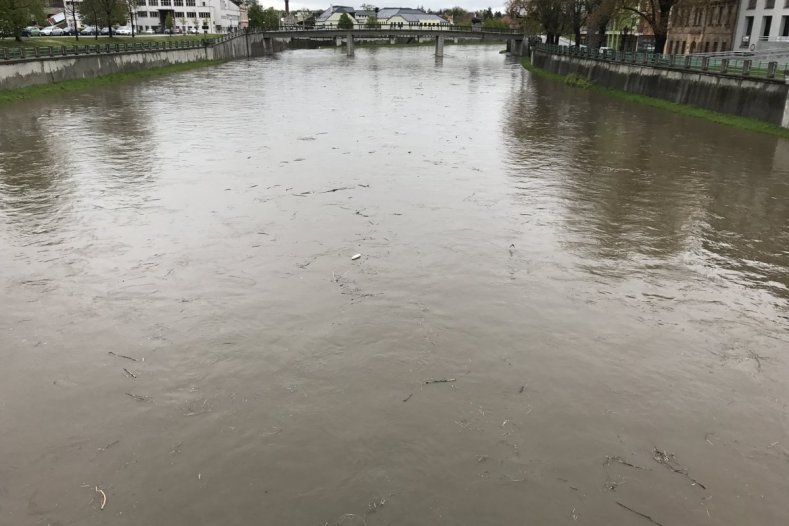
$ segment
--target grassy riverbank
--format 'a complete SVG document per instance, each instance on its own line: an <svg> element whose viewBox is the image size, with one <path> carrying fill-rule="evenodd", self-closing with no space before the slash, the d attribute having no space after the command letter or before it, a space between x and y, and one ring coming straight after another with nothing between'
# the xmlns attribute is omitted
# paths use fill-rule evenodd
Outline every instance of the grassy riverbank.
<svg viewBox="0 0 789 526"><path fill-rule="evenodd" d="M217 65L223 62L218 60L206 60L202 61L178 64L126 73L120 73L93 78L64 81L58 83L37 85L11 90L0 90L0 106L7 104L59 93L79 91L97 87L155 77L204 67Z"/></svg>
<svg viewBox="0 0 789 526"><path fill-rule="evenodd" d="M549 72L531 64L528 58L523 58L522 63L523 67L535 75L564 83L569 85L602 93L619 99L692 117L704 119L713 122L736 127L742 129L789 139L789 130L763 121L721 113L690 105L680 104L665 100L632 93L621 90L599 86L584 79L584 82L579 84L575 75L561 75Z"/></svg>

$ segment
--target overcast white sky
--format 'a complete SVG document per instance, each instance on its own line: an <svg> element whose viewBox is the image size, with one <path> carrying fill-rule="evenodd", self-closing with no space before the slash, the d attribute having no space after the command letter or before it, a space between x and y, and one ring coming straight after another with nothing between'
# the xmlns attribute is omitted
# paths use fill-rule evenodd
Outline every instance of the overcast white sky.
<svg viewBox="0 0 789 526"><path fill-rule="evenodd" d="M459 6L469 11L483 10L490 6L494 12L498 10L504 12L503 2L499 0L386 0L379 1L363 0L357 2L352 2L348 0L306 0L298 1L290 0L290 10L305 8L312 10L325 9L332 5L346 5L358 8L361 3L369 3L380 8L387 7L414 7L421 6L427 9L435 10ZM273 7L284 11L284 0L259 0L263 7Z"/></svg>

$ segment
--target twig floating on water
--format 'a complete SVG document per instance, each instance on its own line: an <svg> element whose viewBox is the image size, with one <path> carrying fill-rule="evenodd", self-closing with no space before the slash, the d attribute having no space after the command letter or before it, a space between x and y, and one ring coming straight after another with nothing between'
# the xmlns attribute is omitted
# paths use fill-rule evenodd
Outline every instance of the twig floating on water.
<svg viewBox="0 0 789 526"><path fill-rule="evenodd" d="M411 393L404 399L403 400L404 403L408 401L412 398L413 394L414 393Z"/></svg>
<svg viewBox="0 0 789 526"><path fill-rule="evenodd" d="M606 460L604 465L608 465L615 462L632 468L642 470L646 470L647 468L635 465L627 461L623 458L618 456L606 456Z"/></svg>
<svg viewBox="0 0 789 526"><path fill-rule="evenodd" d="M133 379L135 379L138 377L127 369L123 368L123 370L127 375Z"/></svg>
<svg viewBox="0 0 789 526"><path fill-rule="evenodd" d="M706 491L706 486L688 475L688 470L676 463L674 455L660 450L653 446L653 459L657 462L664 465L674 472L683 476L690 481L692 485L697 485Z"/></svg>
<svg viewBox="0 0 789 526"><path fill-rule="evenodd" d="M119 440L115 440L102 448L99 448L100 451L104 451L119 443Z"/></svg>
<svg viewBox="0 0 789 526"><path fill-rule="evenodd" d="M442 383L447 383L454 382L457 380L454 378L440 379L436 379L430 378L425 381L425 384Z"/></svg>
<svg viewBox="0 0 789 526"><path fill-rule="evenodd" d="M109 351L108 354L121 358L127 359L133 361L139 361L135 358L131 357L117 354L111 351Z"/></svg>
<svg viewBox="0 0 789 526"><path fill-rule="evenodd" d="M100 507L100 511L104 509L107 501L107 497L104 491L102 490L97 486L95 486L95 491L101 495L102 497L102 502Z"/></svg>
<svg viewBox="0 0 789 526"><path fill-rule="evenodd" d="M648 515L644 514L625 505L618 501L615 501L617 505L645 519L658 526L663 526L661 523L655 520Z"/></svg>
<svg viewBox="0 0 789 526"><path fill-rule="evenodd" d="M146 402L150 401L150 397L146 396L138 395L130 393L127 392L126 395L138 401L145 402Z"/></svg>
<svg viewBox="0 0 789 526"><path fill-rule="evenodd" d="M525 386L521 386L519 390L519 393L523 393L525 390Z"/></svg>

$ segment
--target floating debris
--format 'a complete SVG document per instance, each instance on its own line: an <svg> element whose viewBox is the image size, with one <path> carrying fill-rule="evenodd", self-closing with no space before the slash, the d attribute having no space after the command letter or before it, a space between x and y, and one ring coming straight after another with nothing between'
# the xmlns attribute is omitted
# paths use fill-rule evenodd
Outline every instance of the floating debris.
<svg viewBox="0 0 789 526"><path fill-rule="evenodd" d="M127 391L126 395L138 401L144 402L148 402L151 401L151 397L129 393Z"/></svg>
<svg viewBox="0 0 789 526"><path fill-rule="evenodd" d="M424 381L425 384L442 383L446 383L455 382L456 380L455 378L437 379L430 378Z"/></svg>
<svg viewBox="0 0 789 526"><path fill-rule="evenodd" d="M408 401L412 398L413 394L414 393L411 393L404 399L403 400L404 403Z"/></svg>
<svg viewBox="0 0 789 526"><path fill-rule="evenodd" d="M659 522L650 517L650 516L633 509L625 505L618 501L616 501L616 504L625 509L635 514L640 516L645 519L658 526L664 526Z"/></svg>
<svg viewBox="0 0 789 526"><path fill-rule="evenodd" d="M606 466L612 463L617 463L636 469L643 470L647 470L647 468L635 465L627 461L623 458L618 456L605 456L606 460L604 464Z"/></svg>
<svg viewBox="0 0 789 526"><path fill-rule="evenodd" d="M127 359L133 361L139 361L135 358L123 355L117 354L111 351L108 351L108 355L109 354L116 357L121 358Z"/></svg>
<svg viewBox="0 0 789 526"><path fill-rule="evenodd" d="M97 486L95 486L95 491L101 495L102 497L102 502L100 508L103 511L106 505L107 499L106 493Z"/></svg>
<svg viewBox="0 0 789 526"><path fill-rule="evenodd" d="M706 490L706 486L688 475L688 470L677 463L675 455L659 449L655 447L653 449L653 459L657 462L664 465L674 472L683 476L691 482L691 485L697 485L701 488Z"/></svg>
<svg viewBox="0 0 789 526"><path fill-rule="evenodd" d="M129 369L123 368L123 369L124 373L129 377L133 379L135 379L138 377L133 373L128 370Z"/></svg>
<svg viewBox="0 0 789 526"><path fill-rule="evenodd" d="M361 254L356 254L351 257L351 260L357 260L361 258Z"/></svg>

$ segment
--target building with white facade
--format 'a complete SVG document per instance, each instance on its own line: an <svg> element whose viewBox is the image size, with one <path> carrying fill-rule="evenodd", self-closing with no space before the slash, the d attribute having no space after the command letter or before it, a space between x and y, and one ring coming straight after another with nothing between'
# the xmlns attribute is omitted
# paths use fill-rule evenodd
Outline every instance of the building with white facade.
<svg viewBox="0 0 789 526"><path fill-rule="evenodd" d="M789 50L789 0L741 0L733 50L747 50L758 51L776 49L784 49Z"/></svg>
<svg viewBox="0 0 789 526"><path fill-rule="evenodd" d="M158 32L165 28L165 21L168 15L172 15L175 26L185 32L191 29L196 29L200 32L221 33L238 30L241 22L239 5L230 0L138 0L134 24L139 32L150 28Z"/></svg>
<svg viewBox="0 0 789 526"><path fill-rule="evenodd" d="M364 28L370 18L374 18L378 26L385 29L420 27L448 28L453 24L438 15L426 13L423 9L409 8L383 8L375 12L355 9L347 6L332 6L317 17L315 25L316 28L336 28L343 14L347 14L351 19L355 27Z"/></svg>

